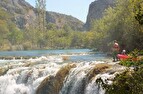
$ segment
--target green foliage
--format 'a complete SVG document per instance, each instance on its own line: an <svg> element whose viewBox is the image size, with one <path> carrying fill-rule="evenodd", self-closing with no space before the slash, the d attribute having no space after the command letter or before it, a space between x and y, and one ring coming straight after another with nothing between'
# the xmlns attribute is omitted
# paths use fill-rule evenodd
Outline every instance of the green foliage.
<svg viewBox="0 0 143 94"><path fill-rule="evenodd" d="M134 49L133 51L128 54L133 58L137 58L139 55L140 51L138 49Z"/></svg>
<svg viewBox="0 0 143 94"><path fill-rule="evenodd" d="M50 23L46 25L46 29L49 30L56 30L57 29L55 24L51 23Z"/></svg>
<svg viewBox="0 0 143 94"><path fill-rule="evenodd" d="M143 69L141 65L140 68L136 69L138 70L132 71L128 70L122 73L117 75L113 81L113 84L111 85L106 85L105 90L106 88L106 94L142 94L143 90Z"/></svg>
<svg viewBox="0 0 143 94"><path fill-rule="evenodd" d="M131 66L135 66L136 63L129 59L125 59L127 60L121 60L119 64L123 65L124 66L130 67Z"/></svg>
<svg viewBox="0 0 143 94"><path fill-rule="evenodd" d="M69 28L69 26L64 26L63 28L59 29L58 29L54 26L55 25L50 23L50 24L47 25L47 29L48 29L44 34L43 36L40 36L41 32L39 32L35 27L35 29L31 27L23 32L24 39L23 43L24 41L23 45L25 49L59 49L76 48L82 48L86 46L85 43L86 45L85 40L86 40L84 36L88 34L86 32L82 32L74 31Z"/></svg>
<svg viewBox="0 0 143 94"><path fill-rule="evenodd" d="M8 34L8 39L12 45L20 44L22 42L23 38L23 31L22 33L19 29L18 31L18 27L17 29L16 27L12 22L9 27L10 31Z"/></svg>
<svg viewBox="0 0 143 94"><path fill-rule="evenodd" d="M9 24L11 21L8 13L2 9L0 7L0 48L4 48L2 49L7 50L8 47L6 46L9 46L9 43L7 39L8 35L8 34L10 31L9 27L10 28Z"/></svg>
<svg viewBox="0 0 143 94"><path fill-rule="evenodd" d="M142 25L143 23L143 4L142 0L137 0L139 1L135 0L131 2L134 2L135 7L134 5L135 9L135 15L136 13L135 18L139 23L140 24Z"/></svg>
<svg viewBox="0 0 143 94"><path fill-rule="evenodd" d="M130 67L131 66L138 66L143 64L143 58L141 56L140 58L140 53L142 53L143 51L142 51L135 49L135 50L129 53L130 58L123 60L121 60L119 64L123 65L124 66Z"/></svg>
<svg viewBox="0 0 143 94"><path fill-rule="evenodd" d="M37 10L37 19L36 17L37 26L36 27L37 29L40 33L41 37L43 37L43 33L44 34L46 30L45 31L46 25L46 0L35 0L36 4L36 6L35 6ZM39 41L41 41L40 39ZM43 44L43 43L42 42L42 44Z"/></svg>
<svg viewBox="0 0 143 94"><path fill-rule="evenodd" d="M129 51L130 51L136 48L141 49L143 48L142 41L143 43L143 27L138 22L135 18L138 15L136 14L142 15L142 10L143 4L139 2L141 2L141 0L116 0L116 4L115 7L109 7L109 8L105 10L103 18L102 18L98 20L93 21L91 31L95 33L95 37L94 41L95 47L96 48L107 51L111 51L109 50L111 49L108 44L112 42L114 39L118 40L120 45L121 49L126 49ZM138 2L140 5L140 7L137 7ZM142 19L141 17L140 21Z"/></svg>
<svg viewBox="0 0 143 94"><path fill-rule="evenodd" d="M121 50L122 48L127 49L127 51L130 51L136 48L140 50L143 48L143 28L142 24L139 23L142 22L143 7L142 0L116 0L116 5L105 10L103 18L93 21L90 32L83 32L73 31L76 30L72 28L72 24L71 26L66 25L61 27L62 28L57 28L54 24L50 23L46 24L48 23L43 22L45 18L45 6L43 2L42 9L40 9L40 5L38 5L41 1L37 0L37 8L38 8L37 12L39 13L39 17L37 19L36 27L30 25L29 28L20 31L16 26L11 20L12 17L4 10L0 8L0 47L3 48L5 44L10 45L21 45L26 49L54 49L59 48L57 49L74 48L97 48L97 50L108 51L112 50L111 49L111 44L114 39L118 40L120 45ZM128 61L122 61L124 62L122 63L128 62L129 66L133 65L131 64L133 63Z"/></svg>
<svg viewBox="0 0 143 94"><path fill-rule="evenodd" d="M10 18L9 14L2 9L0 7L0 19L3 20L8 20Z"/></svg>

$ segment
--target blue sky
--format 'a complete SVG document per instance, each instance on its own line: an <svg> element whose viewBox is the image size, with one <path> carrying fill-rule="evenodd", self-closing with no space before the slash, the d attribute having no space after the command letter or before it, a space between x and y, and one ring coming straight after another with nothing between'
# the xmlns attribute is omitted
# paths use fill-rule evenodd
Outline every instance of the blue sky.
<svg viewBox="0 0 143 94"><path fill-rule="evenodd" d="M86 18L88 13L89 6L91 2L96 1L94 0L46 0L46 10L60 13L73 16L74 17L75 17L84 22L86 22ZM28 2L35 7L35 0L24 0Z"/></svg>

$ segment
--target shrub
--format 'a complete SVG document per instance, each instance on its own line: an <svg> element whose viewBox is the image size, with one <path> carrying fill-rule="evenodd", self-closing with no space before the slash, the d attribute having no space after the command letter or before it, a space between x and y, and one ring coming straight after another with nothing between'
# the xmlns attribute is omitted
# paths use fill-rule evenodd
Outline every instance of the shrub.
<svg viewBox="0 0 143 94"><path fill-rule="evenodd" d="M131 66L138 66L143 64L143 57L139 55L141 54L139 53L143 53L143 51L140 51L136 49L129 54L129 56L131 57L125 60L121 60L119 64L123 65L124 66L130 67Z"/></svg>
<svg viewBox="0 0 143 94"><path fill-rule="evenodd" d="M111 85L106 86L106 94L142 94L143 92L143 68L142 66L137 70L136 70L133 72L132 72L128 70L122 73L123 74L118 74L113 81L113 84Z"/></svg>

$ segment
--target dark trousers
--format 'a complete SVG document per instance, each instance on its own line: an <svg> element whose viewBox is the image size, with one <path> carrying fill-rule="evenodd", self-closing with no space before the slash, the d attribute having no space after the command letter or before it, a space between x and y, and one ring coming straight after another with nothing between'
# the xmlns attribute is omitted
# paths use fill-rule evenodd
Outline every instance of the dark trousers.
<svg viewBox="0 0 143 94"><path fill-rule="evenodd" d="M118 51L114 51L113 54L113 61L118 61L118 56L117 58Z"/></svg>

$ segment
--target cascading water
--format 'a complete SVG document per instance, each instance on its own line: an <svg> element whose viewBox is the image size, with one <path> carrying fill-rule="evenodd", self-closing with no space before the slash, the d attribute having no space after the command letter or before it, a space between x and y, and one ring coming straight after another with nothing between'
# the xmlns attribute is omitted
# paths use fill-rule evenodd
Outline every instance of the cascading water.
<svg viewBox="0 0 143 94"><path fill-rule="evenodd" d="M34 94L36 89L42 80L49 75L55 75L55 74L59 69L60 67L61 66L55 63L47 62L43 59L39 58L39 59L36 60L35 58L33 63L32 60L27 60L28 61L20 62L14 62L7 64L7 62L5 66L10 66L10 68L4 75L0 76L0 94ZM8 68L6 67L1 67L1 70L5 68ZM26 65L29 64L28 66Z"/></svg>
<svg viewBox="0 0 143 94"><path fill-rule="evenodd" d="M60 90L60 94L104 94L104 91L100 85L96 84L96 78L97 80L96 76L94 77L93 75L93 79L90 79L89 75L96 66L96 64L100 63L101 64L104 62L86 62L84 63L79 63L76 68L72 69L66 79L64 83L64 87L63 85L61 92Z"/></svg>
<svg viewBox="0 0 143 94"><path fill-rule="evenodd" d="M50 57L42 57L35 59L24 60L22 61L0 63L3 65L0 68L0 94L103 94L106 92L105 91L101 86L96 83L96 79L99 77L106 79L114 76L114 74L110 75L108 73L107 69L110 69L110 64L105 65L105 62L93 61L89 62L69 63L63 63L62 57L58 56L59 57L52 56L48 56ZM41 92L45 92L46 93L41 93ZM102 64L101 65L101 66L98 65ZM124 68L120 69L123 70L123 69ZM46 90L51 90L49 91Z"/></svg>

